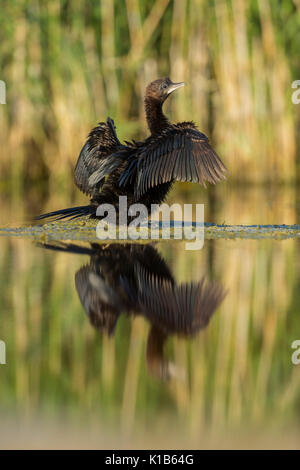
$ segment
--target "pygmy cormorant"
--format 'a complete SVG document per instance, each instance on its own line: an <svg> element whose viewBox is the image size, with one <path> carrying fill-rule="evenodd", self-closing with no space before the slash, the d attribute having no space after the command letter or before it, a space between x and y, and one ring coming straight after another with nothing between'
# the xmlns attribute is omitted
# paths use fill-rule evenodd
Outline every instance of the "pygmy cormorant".
<svg viewBox="0 0 300 470"><path fill-rule="evenodd" d="M102 122L90 132L87 140L80 153L75 169L75 182L79 189L91 198L89 205L60 210L39 216L38 220L51 217L57 220L69 217L76 218L85 215L95 217L97 208L100 204L107 203L112 204L118 210L119 196L127 196L127 205L138 203L144 204L149 211L151 204L159 204L163 202L174 181L178 181L198 183L205 187L205 181L214 184L226 177L227 169L210 145L207 137L199 131L193 122L185 122L173 124L167 119L162 110L163 103L172 92L183 86L185 82L173 83L168 77L151 82L146 88L145 101L145 110L150 136L143 141L136 141L121 143L117 136L113 120L108 118L106 123Z"/></svg>

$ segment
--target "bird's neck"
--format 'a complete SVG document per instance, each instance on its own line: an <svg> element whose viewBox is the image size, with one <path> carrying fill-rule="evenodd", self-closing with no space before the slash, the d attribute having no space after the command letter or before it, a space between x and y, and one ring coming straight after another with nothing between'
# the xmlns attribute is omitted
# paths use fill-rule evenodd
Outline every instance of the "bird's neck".
<svg viewBox="0 0 300 470"><path fill-rule="evenodd" d="M162 108L162 103L154 98L146 95L145 100L145 110L147 122L151 134L157 134L163 129L169 126L171 124L167 118L163 113Z"/></svg>
<svg viewBox="0 0 300 470"><path fill-rule="evenodd" d="M149 372L162 378L166 378L165 375L167 375L167 363L164 357L164 346L167 336L158 326L152 325L148 335L146 351L146 355L147 367Z"/></svg>

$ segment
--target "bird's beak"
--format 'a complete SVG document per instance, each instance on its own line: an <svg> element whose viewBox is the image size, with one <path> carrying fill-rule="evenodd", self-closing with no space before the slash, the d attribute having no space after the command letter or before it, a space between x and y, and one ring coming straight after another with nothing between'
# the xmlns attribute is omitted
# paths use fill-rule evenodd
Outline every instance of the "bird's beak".
<svg viewBox="0 0 300 470"><path fill-rule="evenodd" d="M177 89L181 87L185 86L185 82L181 82L177 83L172 83L169 88L167 93L169 94L176 90Z"/></svg>

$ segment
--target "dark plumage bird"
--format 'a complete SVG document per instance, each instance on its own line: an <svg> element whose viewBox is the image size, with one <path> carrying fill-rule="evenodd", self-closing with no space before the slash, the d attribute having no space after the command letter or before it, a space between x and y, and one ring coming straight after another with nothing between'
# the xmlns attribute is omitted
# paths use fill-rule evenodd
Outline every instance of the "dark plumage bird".
<svg viewBox="0 0 300 470"><path fill-rule="evenodd" d="M212 316L223 300L226 294L224 288L216 282L202 279L198 282L185 283L177 284L166 262L152 245L130 244L111 244L105 247L94 243L89 247L73 244L57 243L55 244L43 244L42 247L58 251L90 255L90 262L81 267L75 274L75 286L82 305L92 325L101 333L113 334L120 316L124 314L131 315L141 315L149 321L150 327L147 343L147 363L148 371L163 378L169 377L170 365L164 358L164 343L171 334L187 338L194 336L207 326Z"/></svg>
<svg viewBox="0 0 300 470"><path fill-rule="evenodd" d="M145 204L149 212L151 204L159 204L163 202L174 181L178 181L198 183L205 187L206 182L214 184L225 178L227 170L222 162L210 145L206 136L198 130L194 122L185 122L172 124L163 113L162 108L164 102L172 92L183 86L184 82L174 83L168 78L162 78L154 81L147 86L145 97L145 111L148 125L151 135L143 141L136 141L121 143L117 136L113 120L108 118L106 123L102 122L90 132L87 140L80 153L75 169L75 182L79 189L91 198L90 205L71 208L53 212L39 216L38 219L50 218L61 219L68 217L75 218L85 215L95 216L97 207L103 203L109 203L118 208L119 196L127 196L127 204L140 203Z"/></svg>

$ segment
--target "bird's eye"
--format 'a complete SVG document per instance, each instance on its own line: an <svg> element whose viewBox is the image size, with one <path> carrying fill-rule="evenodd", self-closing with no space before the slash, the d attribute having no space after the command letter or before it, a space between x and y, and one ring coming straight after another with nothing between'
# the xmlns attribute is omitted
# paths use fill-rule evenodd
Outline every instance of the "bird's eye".
<svg viewBox="0 0 300 470"><path fill-rule="evenodd" d="M162 84L161 88L164 89L168 88L168 86L165 82L164 84Z"/></svg>

